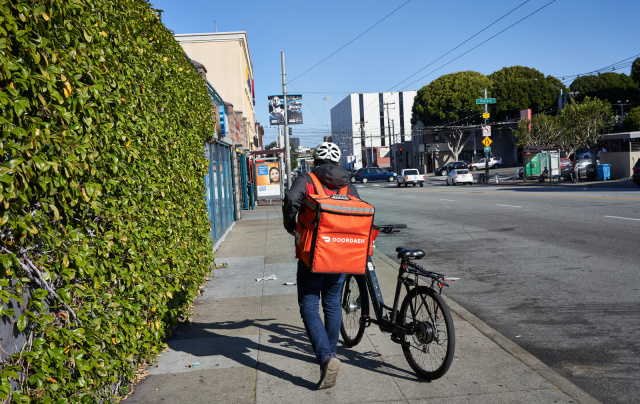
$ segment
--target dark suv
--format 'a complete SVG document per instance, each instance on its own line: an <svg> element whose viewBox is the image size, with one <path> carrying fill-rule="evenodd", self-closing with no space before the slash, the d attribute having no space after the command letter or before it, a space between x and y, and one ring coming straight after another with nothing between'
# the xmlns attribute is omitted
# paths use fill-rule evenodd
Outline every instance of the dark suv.
<svg viewBox="0 0 640 404"><path fill-rule="evenodd" d="M379 168L375 167L366 167L358 170L355 175L351 180L352 182L359 181L363 183L370 181L386 181L390 182L395 181L397 174L393 172L385 171Z"/></svg>
<svg viewBox="0 0 640 404"><path fill-rule="evenodd" d="M456 169L469 169L469 163L467 163L463 161L455 161L446 164L443 166L435 170L435 175L446 176L451 170Z"/></svg>
<svg viewBox="0 0 640 404"><path fill-rule="evenodd" d="M634 183L640 187L640 160L639 158L636 162L636 163L633 168L633 172L632 179Z"/></svg>

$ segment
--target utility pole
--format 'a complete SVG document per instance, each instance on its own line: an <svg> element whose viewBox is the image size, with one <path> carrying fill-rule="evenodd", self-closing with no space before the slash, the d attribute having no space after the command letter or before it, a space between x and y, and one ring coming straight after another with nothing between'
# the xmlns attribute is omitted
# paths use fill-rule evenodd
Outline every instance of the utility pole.
<svg viewBox="0 0 640 404"><path fill-rule="evenodd" d="M489 173L489 165L488 167L489 159L489 152L485 152L485 183L488 183ZM484 103L484 110L485 114L488 113L488 104ZM486 100L487 96L487 90L486 87L483 91L484 93L484 97ZM487 118L484 118L484 124L486 127L487 123Z"/></svg>
<svg viewBox="0 0 640 404"><path fill-rule="evenodd" d="M322 98L326 101L327 117L327 141L329 141L330 135L329 117L328 100L331 98L327 96L326 96Z"/></svg>
<svg viewBox="0 0 640 404"><path fill-rule="evenodd" d="M285 142L286 168L287 190L291 188L291 162L290 143L288 127L288 122L286 86L285 58L284 52L281 52L282 77L282 81L284 102L284 130Z"/></svg>
<svg viewBox="0 0 640 404"><path fill-rule="evenodd" d="M367 121L358 121L354 123L361 125L360 126L361 144L362 154L365 156L366 160L366 166L369 166L369 157L366 151L366 141L364 129L364 126Z"/></svg>
<svg viewBox="0 0 640 404"><path fill-rule="evenodd" d="M395 103L396 102L393 102L389 103L383 103L379 105L386 107L387 111L387 119L388 127L389 139L391 145L391 133L390 120L389 109L389 105L394 105Z"/></svg>
<svg viewBox="0 0 640 404"><path fill-rule="evenodd" d="M385 107L386 107L387 113L387 122L389 138L389 143L390 149L393 149L394 147L392 139L391 131L391 127L389 111L389 105L394 105L395 103L396 102L392 102L388 103L382 103L381 105ZM396 165L395 156L395 152L394 154L394 167L393 167L395 170L395 163Z"/></svg>

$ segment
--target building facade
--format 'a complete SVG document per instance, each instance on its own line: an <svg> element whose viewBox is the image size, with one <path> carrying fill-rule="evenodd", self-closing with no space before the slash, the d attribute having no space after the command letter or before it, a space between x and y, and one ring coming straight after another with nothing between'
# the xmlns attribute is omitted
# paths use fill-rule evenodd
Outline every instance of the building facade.
<svg viewBox="0 0 640 404"><path fill-rule="evenodd" d="M417 91L412 90L401 92L366 93L353 93L342 100L331 109L331 131L332 141L342 149L342 166L348 169L354 170L367 166L376 166L384 168L395 168L399 163L401 157L397 145L411 140L411 113L414 100Z"/></svg>
<svg viewBox="0 0 640 404"><path fill-rule="evenodd" d="M208 80L215 88L227 105L228 119L227 134L236 146L240 144L244 150L255 150L257 136L255 120L255 99L253 67L249 50L247 32L217 32L215 33L183 34L175 35L175 38L180 44L191 59L196 61L204 67ZM233 112L228 112L231 105Z"/></svg>

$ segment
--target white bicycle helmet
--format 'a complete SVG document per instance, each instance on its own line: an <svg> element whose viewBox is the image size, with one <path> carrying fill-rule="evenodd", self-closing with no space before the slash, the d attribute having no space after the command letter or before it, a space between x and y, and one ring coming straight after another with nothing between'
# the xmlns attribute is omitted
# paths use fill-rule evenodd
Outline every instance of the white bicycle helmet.
<svg viewBox="0 0 640 404"><path fill-rule="evenodd" d="M321 160L329 160L336 163L340 162L341 153L340 148L336 144L329 142L323 142L316 147L313 155L314 159Z"/></svg>

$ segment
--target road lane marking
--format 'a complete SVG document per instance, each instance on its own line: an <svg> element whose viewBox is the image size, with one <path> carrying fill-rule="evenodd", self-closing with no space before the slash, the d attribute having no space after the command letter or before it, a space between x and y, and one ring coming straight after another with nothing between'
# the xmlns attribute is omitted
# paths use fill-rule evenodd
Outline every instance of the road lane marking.
<svg viewBox="0 0 640 404"><path fill-rule="evenodd" d="M640 221L640 219L636 218L616 217L618 216L604 216L605 218L609 218L620 219L627 220Z"/></svg>
<svg viewBox="0 0 640 404"><path fill-rule="evenodd" d="M496 206L507 207L518 208L522 208L522 206L508 205L500 204L496 204Z"/></svg>
<svg viewBox="0 0 640 404"><path fill-rule="evenodd" d="M471 194L475 193L480 194L496 195L525 196L551 197L566 198L596 199L606 200L623 201L639 201L640 198L631 198L609 197L599 196L577 195L568 195L560 194L554 195L534 193L523 193L515 192L511 193L503 192L471 190L465 191L446 190L434 189L422 189L418 191L426 192L447 193L466 193ZM587 188L583 188L584 190L589 189Z"/></svg>
<svg viewBox="0 0 640 404"><path fill-rule="evenodd" d="M445 199L439 199L442 201L446 201L455 202L455 200Z"/></svg>

